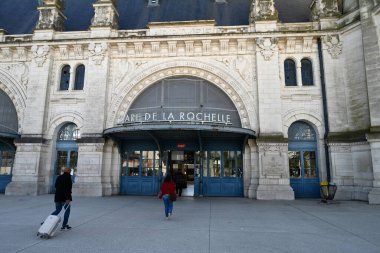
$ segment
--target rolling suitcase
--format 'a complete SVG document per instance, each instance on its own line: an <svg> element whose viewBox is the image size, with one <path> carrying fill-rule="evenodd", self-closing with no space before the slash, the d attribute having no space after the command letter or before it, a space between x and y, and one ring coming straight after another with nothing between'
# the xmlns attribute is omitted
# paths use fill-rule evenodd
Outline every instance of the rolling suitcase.
<svg viewBox="0 0 380 253"><path fill-rule="evenodd" d="M66 204L62 209L64 210L57 215L49 215L46 219L42 224L38 231L37 236L39 236L42 238L48 239L54 236L55 233L66 211L69 206L69 204Z"/></svg>

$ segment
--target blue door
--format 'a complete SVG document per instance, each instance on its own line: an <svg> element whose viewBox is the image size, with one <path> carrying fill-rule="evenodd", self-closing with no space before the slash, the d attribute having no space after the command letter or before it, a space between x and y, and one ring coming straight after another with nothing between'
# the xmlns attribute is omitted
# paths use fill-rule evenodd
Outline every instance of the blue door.
<svg viewBox="0 0 380 253"><path fill-rule="evenodd" d="M0 189L0 193L4 193L6 187L9 182L11 182L12 175L12 171L15 154L15 151L9 147L5 146L2 146L0 142Z"/></svg>
<svg viewBox="0 0 380 253"><path fill-rule="evenodd" d="M317 158L317 143L314 128L303 122L295 122L289 129L289 149L288 153L289 161L289 166L290 184L294 191L296 198L316 198L320 197L319 174Z"/></svg>
<svg viewBox="0 0 380 253"><path fill-rule="evenodd" d="M78 146L76 140L79 135L79 131L74 123L68 123L63 126L59 131L57 136L56 151L56 157L53 176L52 181L52 192L55 193L55 182L57 177L62 174L63 168L68 167L73 168L71 174L73 184L75 181L75 175L77 170L78 150Z"/></svg>
<svg viewBox="0 0 380 253"><path fill-rule="evenodd" d="M238 197L243 196L243 176L242 151L230 151L222 150L220 151L204 151L203 162L202 190L204 196L233 196Z"/></svg>
<svg viewBox="0 0 380 253"><path fill-rule="evenodd" d="M152 150L131 150L129 151L125 151L122 155L121 173L121 177L120 190L121 194L136 195L155 195L158 193L161 179L162 178L161 159L158 151Z"/></svg>

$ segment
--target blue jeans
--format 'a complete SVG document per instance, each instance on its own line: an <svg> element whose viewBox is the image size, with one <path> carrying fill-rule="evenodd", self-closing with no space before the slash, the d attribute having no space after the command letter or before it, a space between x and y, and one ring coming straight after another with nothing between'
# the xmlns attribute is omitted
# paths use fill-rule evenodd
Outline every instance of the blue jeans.
<svg viewBox="0 0 380 253"><path fill-rule="evenodd" d="M56 208L56 210L50 215L58 215L61 211L63 207L64 207L66 203L64 202L55 202ZM69 204L66 211L65 211L62 227L65 227L67 225L70 213L70 206Z"/></svg>
<svg viewBox="0 0 380 253"><path fill-rule="evenodd" d="M167 194L163 195L163 200L165 207L165 215L167 218L170 212L170 215L173 211L173 203L174 202L170 201L169 196L170 195Z"/></svg>

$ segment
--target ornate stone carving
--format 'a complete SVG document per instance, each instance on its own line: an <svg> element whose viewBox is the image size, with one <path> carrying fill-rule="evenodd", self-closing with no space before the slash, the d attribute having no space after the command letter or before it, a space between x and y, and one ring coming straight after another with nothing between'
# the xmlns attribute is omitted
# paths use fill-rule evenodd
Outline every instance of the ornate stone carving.
<svg viewBox="0 0 380 253"><path fill-rule="evenodd" d="M101 43L90 43L89 46L89 51L90 55L89 55L91 60L95 62L96 65L100 65L102 62L105 56L106 52L108 48L107 43L103 42Z"/></svg>
<svg viewBox="0 0 380 253"><path fill-rule="evenodd" d="M0 68L3 68L11 73L14 78L18 81L25 86L27 85L28 81L29 69L26 65L25 63L17 63L15 64L6 65L4 66L0 65Z"/></svg>
<svg viewBox="0 0 380 253"><path fill-rule="evenodd" d="M257 40L257 45L260 52L266 61L272 60L271 59L271 58L276 50L277 50L277 45L278 39L276 38L260 38L258 39Z"/></svg>
<svg viewBox="0 0 380 253"><path fill-rule="evenodd" d="M320 6L319 10L320 14L319 13L320 17L333 17L340 16L339 8L338 7L338 1L336 0L321 0L320 2Z"/></svg>
<svg viewBox="0 0 380 253"><path fill-rule="evenodd" d="M323 37L323 41L327 48L327 50L331 56L332 58L337 59L340 54L341 54L342 50L342 43L340 40L340 39L339 35L327 35Z"/></svg>
<svg viewBox="0 0 380 253"><path fill-rule="evenodd" d="M252 24L256 21L274 20L278 20L278 12L275 6L274 0L252 0L250 11L249 23Z"/></svg>
<svg viewBox="0 0 380 253"><path fill-rule="evenodd" d="M93 4L95 12L95 14L92 20L92 22L91 26L94 27L110 27L116 29L117 29L118 25L118 14L115 7L115 2L111 0L98 0L97 2Z"/></svg>
<svg viewBox="0 0 380 253"><path fill-rule="evenodd" d="M38 45L33 45L31 49L33 56L33 60L37 63L38 67L42 67L48 56L50 51L50 47L48 45L36 46Z"/></svg>
<svg viewBox="0 0 380 253"><path fill-rule="evenodd" d="M66 18L63 14L64 4L65 3L61 0L44 0L44 4L40 7L38 7L39 13L40 11L39 20L37 24L36 29L51 29L59 31L63 31L64 29L64 22Z"/></svg>

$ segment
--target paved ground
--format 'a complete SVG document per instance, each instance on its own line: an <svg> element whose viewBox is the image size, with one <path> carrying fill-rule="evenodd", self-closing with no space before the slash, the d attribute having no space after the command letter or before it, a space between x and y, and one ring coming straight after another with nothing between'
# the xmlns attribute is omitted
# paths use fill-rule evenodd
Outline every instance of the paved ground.
<svg viewBox="0 0 380 253"><path fill-rule="evenodd" d="M0 195L0 253L17 252L88 252L92 253L105 252L144 252L153 253L157 252L194 253L210 252L215 253L234 252L238 253L249 252L356 252L380 252L380 206L371 206L364 202L343 202L329 205L321 204L316 200L278 201L262 201L234 198L198 198L184 197L175 203L174 215L169 221L164 218L162 202L153 197L141 197L123 196L96 198L75 197L69 224L74 228L70 231L58 232L54 238L47 240L40 239L36 234L40 223L54 208L52 195L32 197L12 197Z"/></svg>

